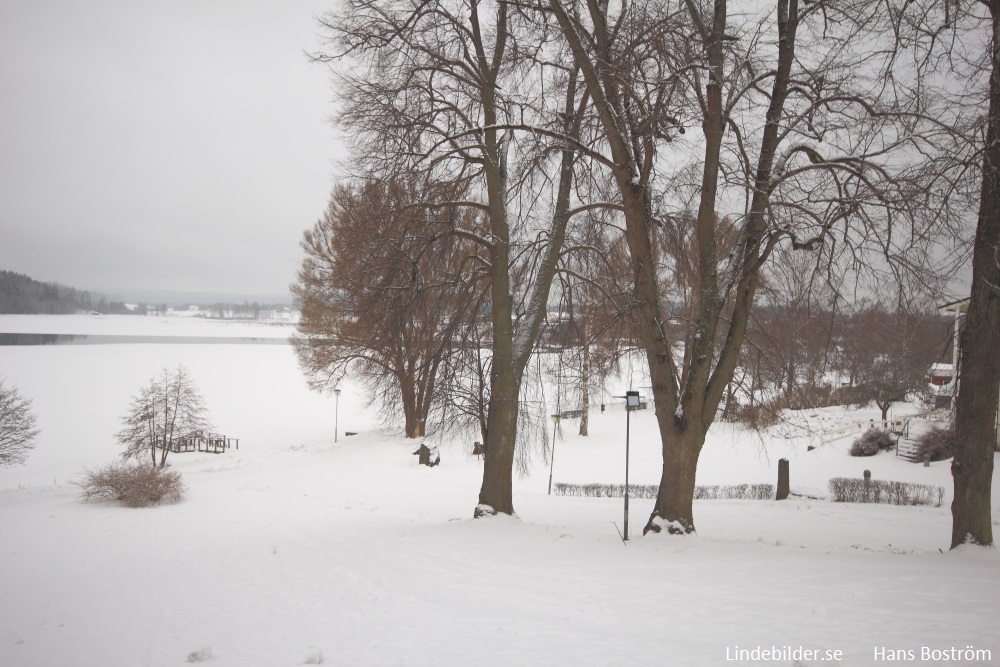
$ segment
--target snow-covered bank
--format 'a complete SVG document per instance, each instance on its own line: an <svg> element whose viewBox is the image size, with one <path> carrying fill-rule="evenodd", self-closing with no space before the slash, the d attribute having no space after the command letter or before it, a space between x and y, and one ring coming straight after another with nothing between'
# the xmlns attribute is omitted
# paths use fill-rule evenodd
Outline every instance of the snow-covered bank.
<svg viewBox="0 0 1000 667"><path fill-rule="evenodd" d="M726 647L793 646L842 651L842 665L869 665L875 647L972 646L1000 650L995 620L1000 593L1000 557L996 554L938 552L950 529L947 509L846 505L815 501L765 502L705 501L696 505L701 535L693 538L638 538L623 547L612 523L621 520L621 501L549 497L521 481L517 497L522 519L468 520L477 493L476 462L450 456L436 469L416 468L408 442L376 435L338 444L175 460L190 486L187 501L145 511L79 503L69 485L0 493L0 528L5 536L0 652L3 665L181 665L191 652L208 645L218 665L295 665L321 654L327 664L394 665L496 665L725 664ZM651 506L637 501L631 510L637 524Z"/></svg>
<svg viewBox="0 0 1000 667"><path fill-rule="evenodd" d="M728 665L738 649L789 647L841 652L839 660L811 664L872 665L878 649L973 648L992 650L992 663L1000 661L1000 555L994 550L949 550L950 508L844 504L798 498L787 501L695 501L698 537L639 537L652 502L632 500L630 545L621 543L622 501L546 496L548 466L536 455L532 475L514 482L518 518L472 520L482 469L468 441L441 441L442 465L433 469L418 466L413 443L380 426L355 386L346 383L339 400L308 392L289 346L211 345L101 345L91 346L0 347L0 372L32 399L42 432L26 467L0 470L0 664L5 667L181 665L200 650L219 666L332 665ZM118 454L113 435L133 393L163 366L186 365L204 394L216 430L241 439L239 451L170 455L189 489L184 503L143 510L80 501L72 481L84 467L103 464ZM714 427L699 466L699 484L775 482L778 458L791 460L792 488L825 494L828 478L872 470L874 477L943 485L951 493L947 461L925 468L885 454L863 460L846 456L849 438L806 451L806 440L749 435L730 425ZM623 481L625 414L620 405L592 414L590 438L575 437L575 421L564 420L555 455L556 482ZM631 481L657 483L660 461L653 413L632 414ZM842 411L825 421L867 420L866 411ZM1000 516L1000 479L994 478L995 516ZM765 663L793 666L792 658Z"/></svg>
<svg viewBox="0 0 1000 667"><path fill-rule="evenodd" d="M41 432L25 467L0 469L0 488L45 485L65 481L87 467L103 464L120 453L114 438L132 395L162 368L185 364L204 396L212 423L217 431L240 439L240 447L258 452L333 437L335 400L309 391L297 368L293 348L283 345L153 345L35 346L0 346L0 373L18 386L23 395L31 399ZM372 422L359 408L365 403L357 393L346 389L340 398L340 426L355 431Z"/></svg>
<svg viewBox="0 0 1000 667"><path fill-rule="evenodd" d="M190 316L114 315L81 314L77 315L5 315L0 315L0 333L82 335L226 337L267 338L287 338L294 330L294 325L286 323L268 323L215 319Z"/></svg>

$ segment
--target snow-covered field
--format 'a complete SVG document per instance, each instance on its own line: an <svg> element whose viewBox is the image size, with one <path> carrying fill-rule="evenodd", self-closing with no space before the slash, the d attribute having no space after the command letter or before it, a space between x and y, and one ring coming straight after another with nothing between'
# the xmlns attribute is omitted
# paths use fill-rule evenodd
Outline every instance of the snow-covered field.
<svg viewBox="0 0 1000 667"><path fill-rule="evenodd" d="M0 665L5 667L179 665L202 659L216 665L576 665L881 664L889 656L924 665L922 652L973 648L965 664L1000 664L1000 556L995 550L965 549L950 553L950 477L947 461L924 468L884 454L868 460L848 457L849 437L806 451L819 437L751 436L727 424L714 427L699 466L699 484L775 482L778 458L789 458L793 490L822 497L829 477L862 475L941 485L948 490L944 507L849 505L820 500L695 502L698 537L639 537L652 501L631 501L631 543L621 544L622 500L547 496L548 466L538 456L532 474L514 483L519 519L471 520L483 465L471 455L471 442L444 441L439 468L418 467L413 445L379 423L357 388L345 383L336 419L334 399L308 392L289 345L145 345L0 347L0 373L32 399L42 432L26 466L0 470ZM140 510L79 501L74 481L84 467L98 466L117 456L114 434L131 395L163 366L186 365L204 393L216 430L240 439L240 449L222 454L170 455L187 484L187 499L180 504ZM625 412L616 405L592 413L591 438L574 436L575 420L566 420L555 452L555 482L623 482ZM244 336L221 322L149 318L18 318L0 317L0 332ZM657 483L659 458L652 411L632 414L631 481ZM795 418L824 426L867 421L875 411L824 410ZM806 659L781 649L776 659L740 652L773 647L820 651ZM1000 465L994 483L994 517L1000 517Z"/></svg>
<svg viewBox="0 0 1000 667"><path fill-rule="evenodd" d="M167 316L110 315L86 314L68 316L64 315L0 315L0 333L49 334L80 335L220 337L275 338L287 338L294 330L294 325L234 320L224 320L201 317L189 312L182 312L176 315Z"/></svg>

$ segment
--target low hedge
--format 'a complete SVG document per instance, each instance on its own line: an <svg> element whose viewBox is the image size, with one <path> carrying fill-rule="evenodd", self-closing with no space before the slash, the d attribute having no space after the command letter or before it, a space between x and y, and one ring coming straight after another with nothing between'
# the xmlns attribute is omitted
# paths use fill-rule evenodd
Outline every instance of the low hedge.
<svg viewBox="0 0 1000 667"><path fill-rule="evenodd" d="M695 486L694 499L723 499L766 500L774 497L774 487L770 484L741 484L737 485L727 485ZM582 497L604 497L619 498L624 496L625 485L621 484L606 484L602 483L578 484L555 483L553 487L555 495ZM656 499L659 485L629 485L629 497L644 499Z"/></svg>
<svg viewBox="0 0 1000 667"><path fill-rule="evenodd" d="M862 478L850 478L839 477L830 479L829 486L834 502L882 503L900 505L933 505L939 508L943 503L945 491L943 487L923 484L881 480L866 480Z"/></svg>

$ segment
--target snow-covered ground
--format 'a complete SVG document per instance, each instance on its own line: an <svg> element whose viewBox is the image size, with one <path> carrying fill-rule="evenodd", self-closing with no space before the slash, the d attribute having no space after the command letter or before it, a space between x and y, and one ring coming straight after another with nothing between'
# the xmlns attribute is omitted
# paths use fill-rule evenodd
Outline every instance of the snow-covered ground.
<svg viewBox="0 0 1000 667"><path fill-rule="evenodd" d="M0 333L81 335L156 336L275 338L287 338L294 330L294 325L286 323L268 323L248 321L213 319L182 311L174 315L159 316L82 314L78 315L0 315Z"/></svg>
<svg viewBox="0 0 1000 667"><path fill-rule="evenodd" d="M519 519L471 520L481 478L481 462L471 455L471 441L441 442L442 464L434 470L418 466L413 444L378 422L358 389L347 382L339 400L308 392L289 345L148 345L0 347L0 373L32 399L42 432L26 466L0 470L0 663L3 667L81 665L179 665L202 659L218 665L578 665L875 664L909 650L920 665L922 648L990 650L965 664L1000 664L1000 556L995 550L965 549L949 553L951 492L948 462L916 466L886 454L864 460L847 457L848 437L805 450L819 438L750 435L730 425L714 426L699 466L699 484L775 482L778 458L789 458L793 490L824 497L828 478L872 471L874 477L942 485L949 492L942 508L851 505L799 498L787 501L695 501L698 537L639 537L652 501L631 501L631 543L621 543L622 500L547 496L548 466L538 455L531 475L514 482ZM170 455L187 484L187 498L180 504L140 510L80 501L73 481L84 467L98 466L117 456L114 434L132 393L162 367L185 363L204 393L216 430L240 439L240 449L221 454ZM575 437L576 420L566 420L555 453L555 482L623 482L625 413L617 404L592 412L590 438ZM631 482L657 483L659 456L652 411L639 411L631 416ZM118 328L82 331L73 317L29 320L19 332L135 334ZM876 411L826 410L796 417L828 426L868 420ZM774 647L821 651L807 660L780 650L778 659L738 660L748 650ZM994 482L994 516L1000 517L1000 466ZM165 319L139 335L164 335ZM227 323L203 321L231 335ZM214 335L181 328L174 335ZM12 332L5 315L0 332Z"/></svg>

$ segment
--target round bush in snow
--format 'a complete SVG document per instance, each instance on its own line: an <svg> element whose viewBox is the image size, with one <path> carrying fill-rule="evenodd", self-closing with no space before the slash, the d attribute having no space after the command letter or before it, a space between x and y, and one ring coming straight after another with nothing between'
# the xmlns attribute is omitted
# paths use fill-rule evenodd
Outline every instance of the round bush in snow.
<svg viewBox="0 0 1000 667"><path fill-rule="evenodd" d="M891 450L896 444L894 438L888 433L875 429L870 429L852 443L849 453L850 455L859 457L876 455L881 451Z"/></svg>
<svg viewBox="0 0 1000 667"><path fill-rule="evenodd" d="M928 455L930 461L942 461L953 457L955 446L955 433L950 429L938 427L932 427L916 438L916 449L917 459L922 461Z"/></svg>

